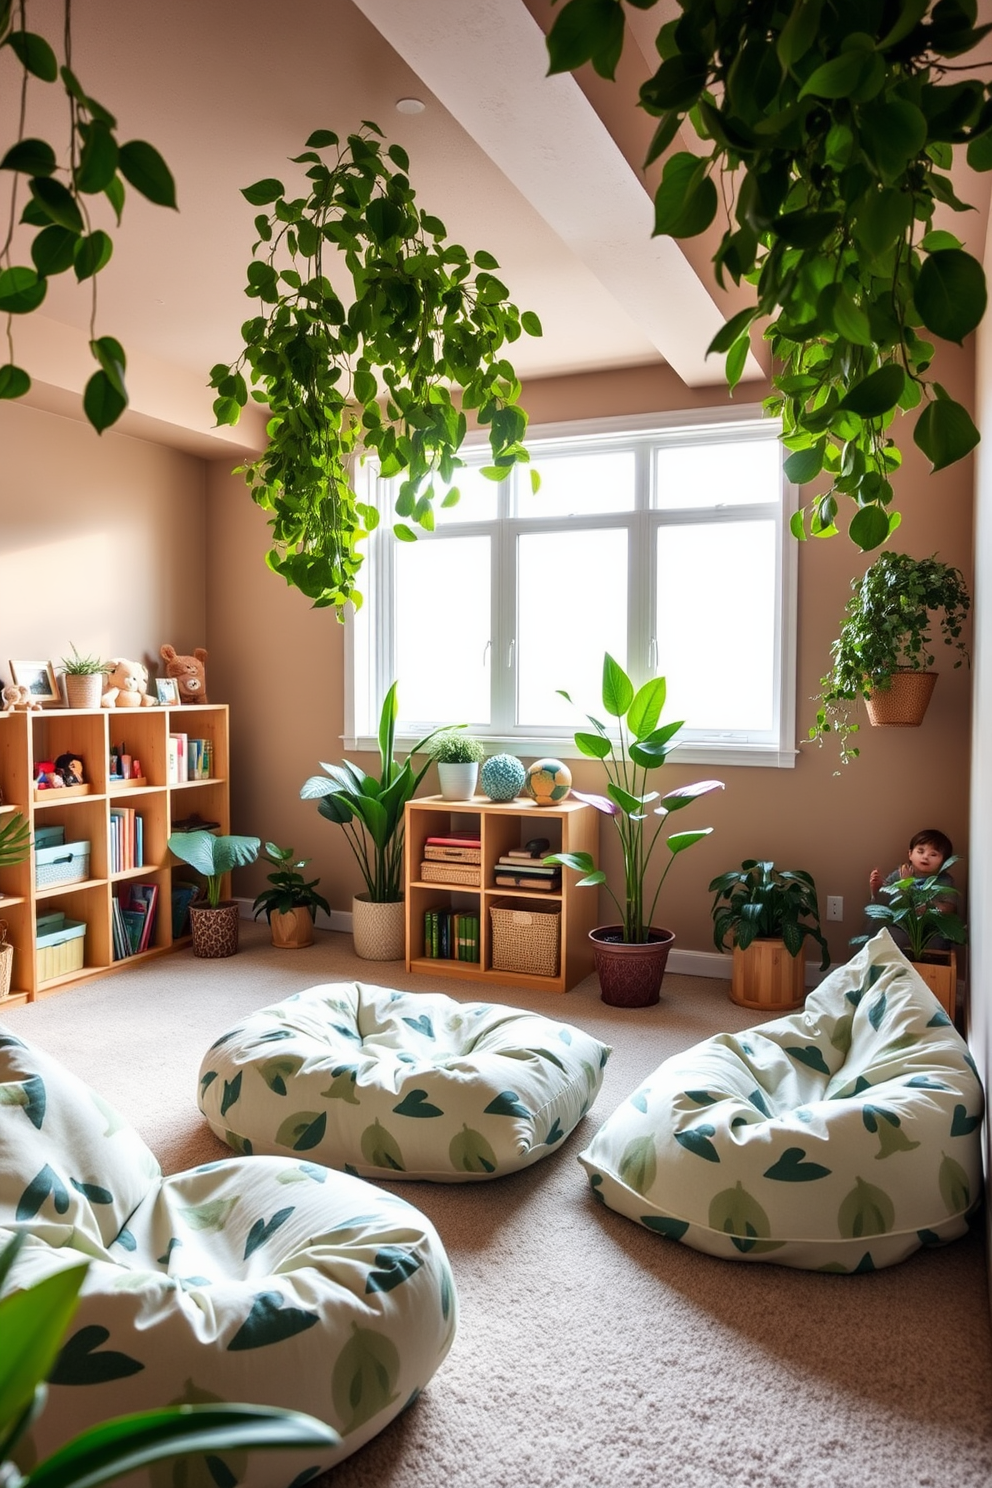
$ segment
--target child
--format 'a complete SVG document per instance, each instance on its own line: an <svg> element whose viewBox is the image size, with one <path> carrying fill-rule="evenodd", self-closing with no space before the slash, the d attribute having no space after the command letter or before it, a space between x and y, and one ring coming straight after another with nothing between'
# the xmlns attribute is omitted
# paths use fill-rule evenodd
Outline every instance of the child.
<svg viewBox="0 0 992 1488"><path fill-rule="evenodd" d="M908 877L925 878L937 874L939 883L953 888L953 880L950 874L940 872L944 862L953 855L953 845L947 835L937 829L925 829L915 834L909 843L908 860L888 875L883 881L880 869L876 868L870 873L869 884L873 902L877 899L880 889ZM930 949L949 949L951 944L938 937L930 941ZM955 907L955 896L951 896L940 906L952 912ZM898 944L905 944L905 932L898 929L892 932Z"/></svg>

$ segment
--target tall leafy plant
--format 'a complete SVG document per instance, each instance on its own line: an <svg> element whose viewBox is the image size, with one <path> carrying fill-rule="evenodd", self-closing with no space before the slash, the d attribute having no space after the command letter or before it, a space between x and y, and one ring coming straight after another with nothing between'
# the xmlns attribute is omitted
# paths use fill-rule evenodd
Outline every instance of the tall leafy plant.
<svg viewBox="0 0 992 1488"><path fill-rule="evenodd" d="M98 433L115 423L127 405L125 350L113 336L97 335L97 274L108 264L114 241L98 220L101 197L120 226L125 199L125 182L155 204L176 208L174 179L158 151L144 140L118 141L116 117L86 91L73 69L71 0L63 0L62 63L50 41L27 25L28 0L0 0L0 90L19 91L18 136L0 157L0 170L9 173L9 206L5 236L0 247L0 314L6 318L7 362L0 366L0 398L17 399L30 390L31 376L14 361L13 317L30 314L44 303L50 278L72 270L77 281L91 286L89 347L98 366L84 389L83 410ZM30 79L61 86L65 95L67 133L61 148L25 133L27 91ZM12 253L14 236L19 222L36 229L30 248L31 265L13 263ZM22 183L28 188L19 216Z"/></svg>
<svg viewBox="0 0 992 1488"><path fill-rule="evenodd" d="M249 203L269 209L255 217L256 239L245 292L260 308L242 327L244 346L235 363L212 368L217 423L235 425L250 396L269 405L268 449L244 470L254 500L270 514L273 545L266 562L321 607L362 601L355 582L363 558L357 546L378 523L378 511L356 493L355 459L374 453L383 477L400 476L394 531L399 540L415 541L414 526L434 530L434 477L446 486L445 506L460 499L454 479L470 409L489 430L493 463L482 473L499 480L527 456L522 441L528 419L518 404L520 383L501 349L524 333L541 335L539 319L511 304L493 255L448 242L444 222L417 207L406 152L396 143L383 148L380 128L368 121L343 143L331 130L316 130L293 162L306 168L303 192L271 177L243 189Z"/></svg>
<svg viewBox="0 0 992 1488"><path fill-rule="evenodd" d="M788 477L801 485L826 475L828 487L793 518L795 536L835 534L841 497L854 502L849 535L864 551L878 547L898 526L891 478L903 460L890 431L896 412L920 408L912 437L938 471L967 455L980 437L967 411L928 372L934 353L931 335L959 343L981 320L987 303L983 268L953 233L933 228L939 204L964 213L949 176L955 144L964 144L973 169L992 169L992 100L989 86L959 62L991 28L976 25L976 0L867 0L855 5L833 0L678 0L681 14L661 27L656 41L662 64L641 89L640 106L658 121L647 162L666 155L687 120L704 146L667 154L655 200L655 232L681 239L706 231L724 205L726 223L714 260L716 282L752 283L755 303L731 317L708 348L724 354L731 390L742 376L753 327L763 321L775 371L767 410L782 417ZM576 68L590 59L601 76L612 77L623 46L625 23L621 0L567 0L548 37L552 73ZM657 0L629 0L639 10L651 9Z"/></svg>

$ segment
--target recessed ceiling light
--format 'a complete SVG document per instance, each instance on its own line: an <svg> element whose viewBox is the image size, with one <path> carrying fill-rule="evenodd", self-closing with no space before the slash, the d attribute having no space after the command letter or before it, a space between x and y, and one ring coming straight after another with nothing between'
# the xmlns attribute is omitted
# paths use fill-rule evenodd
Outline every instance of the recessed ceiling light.
<svg viewBox="0 0 992 1488"><path fill-rule="evenodd" d="M406 114L417 114L421 113L425 110L426 106L423 101L411 97L398 99L395 106L398 112Z"/></svg>

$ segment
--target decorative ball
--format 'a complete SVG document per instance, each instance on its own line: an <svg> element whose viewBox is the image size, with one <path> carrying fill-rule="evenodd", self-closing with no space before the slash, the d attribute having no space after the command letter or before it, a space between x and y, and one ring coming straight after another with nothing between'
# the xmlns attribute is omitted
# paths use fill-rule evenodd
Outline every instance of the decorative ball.
<svg viewBox="0 0 992 1488"><path fill-rule="evenodd" d="M505 753L490 756L483 762L480 772L480 782L482 790L489 799L495 802L509 801L517 797L526 778L526 771L523 764L517 756Z"/></svg>
<svg viewBox="0 0 992 1488"><path fill-rule="evenodd" d="M570 771L560 760L549 758L538 760L527 769L523 792L534 800L538 806L551 806L557 804L569 795L572 779Z"/></svg>

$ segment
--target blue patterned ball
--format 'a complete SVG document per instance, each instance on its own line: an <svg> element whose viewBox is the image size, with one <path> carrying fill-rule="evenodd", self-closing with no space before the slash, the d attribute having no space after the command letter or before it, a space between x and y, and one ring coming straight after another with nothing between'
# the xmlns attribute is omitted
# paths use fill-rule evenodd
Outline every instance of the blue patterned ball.
<svg viewBox="0 0 992 1488"><path fill-rule="evenodd" d="M564 800L569 795L572 779L570 771L566 765L555 759L546 758L537 761L527 769L524 790L539 806L553 806Z"/></svg>
<svg viewBox="0 0 992 1488"><path fill-rule="evenodd" d="M483 762L480 772L480 782L482 790L489 799L495 802L509 801L517 797L526 777L525 767L516 755L502 753L490 757Z"/></svg>

